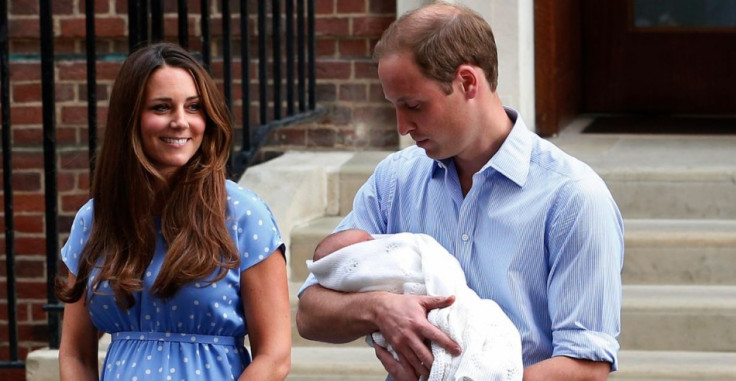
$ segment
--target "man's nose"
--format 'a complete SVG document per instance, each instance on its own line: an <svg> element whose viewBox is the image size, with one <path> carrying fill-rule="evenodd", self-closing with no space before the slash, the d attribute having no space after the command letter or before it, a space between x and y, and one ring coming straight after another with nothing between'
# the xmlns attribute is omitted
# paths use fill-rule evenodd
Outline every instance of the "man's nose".
<svg viewBox="0 0 736 381"><path fill-rule="evenodd" d="M415 129L412 122L406 116L404 113L397 109L396 111L397 127L399 134L403 136L408 134Z"/></svg>

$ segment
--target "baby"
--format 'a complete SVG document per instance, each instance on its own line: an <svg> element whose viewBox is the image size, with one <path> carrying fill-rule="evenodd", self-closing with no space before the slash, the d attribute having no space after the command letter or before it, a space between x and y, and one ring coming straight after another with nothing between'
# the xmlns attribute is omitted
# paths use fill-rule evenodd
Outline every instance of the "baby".
<svg viewBox="0 0 736 381"><path fill-rule="evenodd" d="M520 334L511 321L494 301L481 298L467 286L465 276L457 260L430 236L424 234L404 233L385 235L372 235L360 229L351 229L330 234L317 245L313 259L307 261L307 266L323 287L345 292L385 291L402 294L456 296L456 300L450 307L429 311L428 320L447 334L463 348L463 353L455 358L438 345L431 344L434 360L428 380L521 380L523 371ZM396 356L381 334L377 331L365 339L371 345L376 344L386 348Z"/></svg>

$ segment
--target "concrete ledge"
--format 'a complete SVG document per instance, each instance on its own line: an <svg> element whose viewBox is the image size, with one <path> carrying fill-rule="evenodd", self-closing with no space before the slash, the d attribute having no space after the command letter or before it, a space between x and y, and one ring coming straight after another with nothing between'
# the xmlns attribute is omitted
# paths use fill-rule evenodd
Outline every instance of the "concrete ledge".
<svg viewBox="0 0 736 381"><path fill-rule="evenodd" d="M256 166L248 168L238 183L256 192L269 206L276 220L287 248L290 248L291 231L294 226L312 219L326 215L336 214L339 209L338 201L339 195L338 172L343 163L349 160L355 154L350 152L331 152L327 153L307 152L294 152L290 151L277 158ZM287 249L287 259L291 256Z"/></svg>

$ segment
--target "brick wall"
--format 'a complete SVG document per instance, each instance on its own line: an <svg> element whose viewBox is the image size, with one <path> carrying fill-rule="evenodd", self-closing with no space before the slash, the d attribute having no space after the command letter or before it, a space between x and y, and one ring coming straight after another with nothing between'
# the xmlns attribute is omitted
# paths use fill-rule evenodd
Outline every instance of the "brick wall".
<svg viewBox="0 0 736 381"><path fill-rule="evenodd" d="M279 130L272 135L263 151L278 151L304 149L317 150L342 149L346 150L369 149L394 149L398 147L398 138L395 128L395 117L392 107L385 100L377 78L376 67L371 59L372 48L384 29L395 19L396 0L315 0L317 72L316 98L318 106L327 108L328 114L323 118L313 123L290 126Z"/></svg>
<svg viewBox="0 0 736 381"><path fill-rule="evenodd" d="M287 150L372 149L394 149L398 145L392 108L384 99L370 55L372 47L382 31L395 18L396 0L315 0L316 22L317 73L316 104L328 112L318 120L282 128L272 133L263 149L265 156ZM43 149L42 144L42 96L39 31L39 2L35 0L9 0L8 26L11 60L9 65L11 114L13 207L14 211L19 343L21 361L33 349L48 345L47 315L42 308L46 301ZM86 84L84 0L53 0L53 13L55 68L55 114L58 170L57 174L60 244L64 242L76 209L88 198L89 184L87 141L87 93ZM102 58L96 63L99 136L101 142L111 84L127 49L127 0L95 0L97 41L97 52ZM5 241L3 234L0 246L0 361L9 360ZM188 2L189 11L190 49L199 50L199 0ZM176 2L166 1L165 31L169 40L176 41ZM240 72L236 68L233 72L233 113L238 125L242 114L240 98ZM212 33L216 39L220 36L219 2L212 2ZM239 57L237 46L238 1L230 1L233 12L234 57ZM24 380L23 370L0 370L0 380ZM222 64L218 60L219 49L214 46L212 71L216 78L222 77ZM257 99L257 82L250 81L251 99ZM255 124L258 113L254 105L250 113ZM0 219L0 227L4 228L4 214ZM255 76L256 68L253 63L251 71ZM256 9L250 9L251 18Z"/></svg>

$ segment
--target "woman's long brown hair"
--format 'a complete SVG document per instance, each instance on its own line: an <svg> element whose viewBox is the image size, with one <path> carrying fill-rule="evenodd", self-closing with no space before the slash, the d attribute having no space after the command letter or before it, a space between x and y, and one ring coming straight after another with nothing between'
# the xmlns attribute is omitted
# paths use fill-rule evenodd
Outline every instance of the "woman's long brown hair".
<svg viewBox="0 0 736 381"><path fill-rule="evenodd" d="M232 133L230 115L223 98L210 76L189 52L174 44L160 43L145 47L131 54L121 67L111 93L106 129L93 180L94 220L89 239L82 252L76 279L72 285L61 281L57 284L57 295L63 302L75 302L83 296L93 268L98 267L99 271L90 288L95 291L101 282L108 281L120 307L129 308L134 304L133 294L143 289L142 277L153 256L156 236L152 211L158 207L161 214L161 231L168 248L160 271L151 291L157 298L170 298L185 284L194 280L218 281L225 276L227 269L238 268L240 260L236 247L226 228L226 167ZM146 84L151 74L164 66L183 68L191 73L198 90L206 117L206 126L200 149L185 166L179 169L168 183L144 153L140 133L140 117L145 97Z"/></svg>

